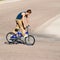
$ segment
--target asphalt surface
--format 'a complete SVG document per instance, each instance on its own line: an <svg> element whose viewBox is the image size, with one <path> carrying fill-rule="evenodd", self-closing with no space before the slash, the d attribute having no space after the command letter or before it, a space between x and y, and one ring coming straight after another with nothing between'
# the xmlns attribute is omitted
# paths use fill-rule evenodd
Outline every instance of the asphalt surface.
<svg viewBox="0 0 60 60"><path fill-rule="evenodd" d="M29 46L22 44L16 44L18 45L14 44L10 44L12 45L6 44L3 42L7 42L6 41L5 37L8 32L13 30L15 27L15 19L18 13L21 11L29 9L29 8L32 9L32 13L33 12L31 16L29 17L31 17L30 21L32 32L38 27L40 26L47 21L53 17L59 14L60 14L60 0L33 0L27 1L29 0L23 0L25 1L20 1L12 3L2 4L0 6L0 60L60 60L60 39L56 38L55 40L55 38L51 38L43 35L39 35L35 33L32 34L35 36L36 42L34 45L35 46Z"/></svg>

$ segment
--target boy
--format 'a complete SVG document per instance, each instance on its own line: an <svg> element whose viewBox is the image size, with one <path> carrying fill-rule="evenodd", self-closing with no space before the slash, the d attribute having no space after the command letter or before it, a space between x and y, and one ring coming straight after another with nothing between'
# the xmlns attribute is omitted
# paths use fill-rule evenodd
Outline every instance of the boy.
<svg viewBox="0 0 60 60"><path fill-rule="evenodd" d="M14 31L16 33L20 28L20 32L21 31L23 36L26 37L29 35L25 34L25 25L24 27L25 23L24 25L24 20L26 20L28 26L29 22L28 24L28 16L32 13L31 9L26 10L28 11L21 12L17 15L16 20L16 27Z"/></svg>

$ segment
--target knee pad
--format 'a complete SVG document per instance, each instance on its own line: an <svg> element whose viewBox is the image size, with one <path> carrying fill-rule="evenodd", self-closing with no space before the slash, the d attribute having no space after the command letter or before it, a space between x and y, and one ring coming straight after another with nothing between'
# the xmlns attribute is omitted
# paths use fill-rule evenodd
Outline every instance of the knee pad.
<svg viewBox="0 0 60 60"><path fill-rule="evenodd" d="M15 31L17 32L19 29L16 28Z"/></svg>

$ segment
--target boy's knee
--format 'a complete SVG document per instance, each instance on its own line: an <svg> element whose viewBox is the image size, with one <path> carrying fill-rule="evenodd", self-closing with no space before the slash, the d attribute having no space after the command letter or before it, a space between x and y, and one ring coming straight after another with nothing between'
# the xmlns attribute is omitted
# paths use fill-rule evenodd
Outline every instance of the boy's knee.
<svg viewBox="0 0 60 60"><path fill-rule="evenodd" d="M19 29L16 28L15 30L17 33Z"/></svg>

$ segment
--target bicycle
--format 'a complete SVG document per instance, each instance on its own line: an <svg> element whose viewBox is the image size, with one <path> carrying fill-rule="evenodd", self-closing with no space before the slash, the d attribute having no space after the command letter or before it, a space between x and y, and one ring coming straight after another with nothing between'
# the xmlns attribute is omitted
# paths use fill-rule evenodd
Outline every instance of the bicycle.
<svg viewBox="0 0 60 60"><path fill-rule="evenodd" d="M6 38L6 39L9 44L12 43L14 44L15 43L19 41L24 44L29 45L34 45L35 44L35 40L34 36L30 35L29 30L29 26L30 25L26 26L26 34L28 34L27 38L26 36L25 39L23 36L21 32L20 31L16 32L18 33L16 34L12 32L7 33ZM22 40L23 37L24 39Z"/></svg>

